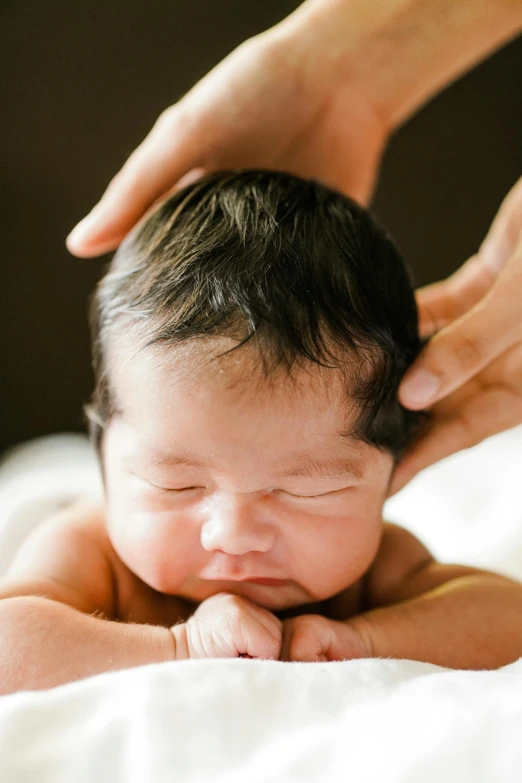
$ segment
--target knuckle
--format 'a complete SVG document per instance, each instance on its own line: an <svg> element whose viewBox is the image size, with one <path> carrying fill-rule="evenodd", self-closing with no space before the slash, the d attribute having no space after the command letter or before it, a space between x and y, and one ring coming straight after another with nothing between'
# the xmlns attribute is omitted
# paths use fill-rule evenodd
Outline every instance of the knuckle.
<svg viewBox="0 0 522 783"><path fill-rule="evenodd" d="M240 597L232 594L223 592L215 594L206 599L198 608L195 614L200 618L219 618L235 619L244 614L245 608L241 601Z"/></svg>
<svg viewBox="0 0 522 783"><path fill-rule="evenodd" d="M455 421L454 424L455 439L458 444L458 449L459 451L471 448L476 445L480 438L477 432L477 423L473 416L468 410L464 410Z"/></svg>
<svg viewBox="0 0 522 783"><path fill-rule="evenodd" d="M274 624L271 628L266 631L271 641L275 644L280 645L282 641L283 633L283 627L281 622L277 623L279 624Z"/></svg>
<svg viewBox="0 0 522 783"><path fill-rule="evenodd" d="M319 651L321 632L325 630L328 621L324 618L320 616L308 615L304 615L295 619L290 629L291 636L289 648L290 658L293 660L299 660L315 656Z"/></svg>
<svg viewBox="0 0 522 783"><path fill-rule="evenodd" d="M302 627L304 632L311 633L319 633L326 630L330 622L327 618L321 615L303 615L298 619L302 621L298 624Z"/></svg>
<svg viewBox="0 0 522 783"><path fill-rule="evenodd" d="M452 351L459 365L466 369L482 365L484 360L484 352L482 344L476 337L463 333L454 333L452 340Z"/></svg>
<svg viewBox="0 0 522 783"><path fill-rule="evenodd" d="M240 597L232 594L221 594L220 608L230 619L237 620L244 616L246 612L246 608L244 603Z"/></svg>
<svg viewBox="0 0 522 783"><path fill-rule="evenodd" d="M279 657L281 646L281 638L268 634L266 640L266 651L267 657L275 658Z"/></svg>
<svg viewBox="0 0 522 783"><path fill-rule="evenodd" d="M351 641L352 649L348 657L353 658L371 658L378 657L378 642L376 638L375 630L370 622L362 615L358 615L350 621L349 627L353 630L353 637Z"/></svg>
<svg viewBox="0 0 522 783"><path fill-rule="evenodd" d="M209 599L207 599L224 606L229 607L233 607L239 605L241 601L240 597L230 593L223 592L216 594Z"/></svg>
<svg viewBox="0 0 522 783"><path fill-rule="evenodd" d="M211 640L208 627L205 623L201 623L193 618L190 618L186 625L186 637L187 649L189 653L189 658L197 658L210 657Z"/></svg>
<svg viewBox="0 0 522 783"><path fill-rule="evenodd" d="M163 129L168 127L173 124L176 120L178 115L176 104L173 104L161 112L156 121L155 126L156 129Z"/></svg>

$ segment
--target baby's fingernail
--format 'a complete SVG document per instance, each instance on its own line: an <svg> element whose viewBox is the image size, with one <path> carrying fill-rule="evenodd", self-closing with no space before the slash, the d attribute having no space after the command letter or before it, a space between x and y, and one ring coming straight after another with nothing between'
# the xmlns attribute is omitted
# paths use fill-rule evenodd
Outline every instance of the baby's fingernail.
<svg viewBox="0 0 522 783"><path fill-rule="evenodd" d="M440 387L441 383L440 378L426 370L420 369L404 382L401 395L404 401L416 405L427 405L434 398Z"/></svg>
<svg viewBox="0 0 522 783"><path fill-rule="evenodd" d="M66 240L67 245L72 247L83 244L87 240L96 235L96 229L100 227L99 215L94 208L87 216L78 223L68 236Z"/></svg>

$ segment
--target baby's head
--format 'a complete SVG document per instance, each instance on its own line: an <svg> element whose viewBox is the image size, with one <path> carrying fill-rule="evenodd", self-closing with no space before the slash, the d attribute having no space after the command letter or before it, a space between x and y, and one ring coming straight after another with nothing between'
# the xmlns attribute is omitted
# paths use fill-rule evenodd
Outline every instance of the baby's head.
<svg viewBox="0 0 522 783"><path fill-rule="evenodd" d="M395 247L364 210L349 199L317 183L280 173L256 171L211 174L179 191L152 211L130 234L116 254L94 300L93 320L96 387L90 412L94 438L101 452L106 492L107 528L116 552L134 573L156 590L199 602L219 591L235 592L276 611L333 597L358 579L371 564L380 540L382 507L395 463L416 432L420 417L400 407L396 394L402 374L420 350L416 308L410 280Z"/></svg>

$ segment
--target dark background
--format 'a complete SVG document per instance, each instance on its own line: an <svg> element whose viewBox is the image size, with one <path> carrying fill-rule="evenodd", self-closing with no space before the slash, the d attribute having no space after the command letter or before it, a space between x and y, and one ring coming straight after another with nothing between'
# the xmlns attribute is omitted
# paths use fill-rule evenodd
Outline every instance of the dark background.
<svg viewBox="0 0 522 783"><path fill-rule="evenodd" d="M150 128L159 113L178 98L241 41L279 21L299 4L288 0L141 0L27 2L4 0L0 5L1 136L0 213L2 242L0 304L0 450L19 441L59 430L84 430L82 408L92 384L85 301L107 260L78 260L68 255L63 242L70 229L97 202L107 183ZM522 172L522 42L519 38L442 93L395 135L386 154L374 207L383 224L392 232L421 285L448 274L477 249L503 197Z"/></svg>

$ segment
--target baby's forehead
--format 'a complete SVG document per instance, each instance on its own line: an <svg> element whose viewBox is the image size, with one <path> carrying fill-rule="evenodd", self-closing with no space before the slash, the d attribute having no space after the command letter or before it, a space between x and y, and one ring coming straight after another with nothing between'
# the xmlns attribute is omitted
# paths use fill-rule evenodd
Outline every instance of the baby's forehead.
<svg viewBox="0 0 522 783"><path fill-rule="evenodd" d="M260 371L254 355L249 356L245 347L218 356L209 346L181 346L158 345L131 351L127 343L114 358L115 391L117 396L116 425L128 452L133 454L140 464L173 464L181 456L235 476L243 473L253 482L264 479L269 482L284 475L288 468L296 476L296 464L304 463L309 474L326 476L335 471L335 461L349 460L351 465L359 465L354 474L369 476L375 466L384 462L389 470L387 455L356 434L361 410L345 392L341 371L321 367L305 366L290 375L282 368L270 375Z"/></svg>
<svg viewBox="0 0 522 783"><path fill-rule="evenodd" d="M277 357L267 354L262 345L258 344L255 339L244 342L227 336L207 336L177 341L150 342L141 333L130 330L121 332L111 342L109 352L109 372L117 378L119 369L127 370L133 368L136 372L153 373L166 380L174 374L188 384L214 381L233 389L255 389L293 396L303 394L326 394L333 396L341 394L349 406L351 401L349 391L350 375L357 376L359 362L346 362L346 367L324 366L302 357Z"/></svg>
<svg viewBox="0 0 522 783"><path fill-rule="evenodd" d="M296 425L313 432L315 419L319 428L327 422L329 431L342 433L353 438L355 425L361 408L349 394L345 374L341 369L321 366L309 361L296 361L290 368L284 365L264 362L254 342L238 347L238 341L230 338L209 338L173 343L137 344L131 335L124 335L115 344L109 358L111 382L117 410L125 409L131 400L134 404L139 397L152 397L165 401L170 396L190 400L193 408L199 399L212 400L245 414L248 410L263 411L269 420L274 412L280 415L285 413ZM165 405L158 405L149 409L151 415L163 415Z"/></svg>

